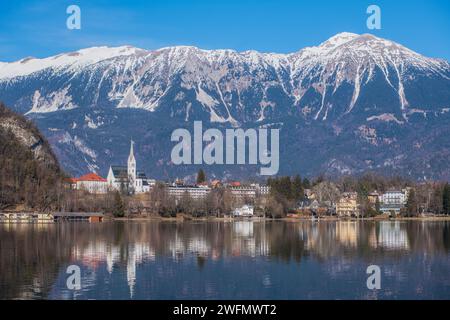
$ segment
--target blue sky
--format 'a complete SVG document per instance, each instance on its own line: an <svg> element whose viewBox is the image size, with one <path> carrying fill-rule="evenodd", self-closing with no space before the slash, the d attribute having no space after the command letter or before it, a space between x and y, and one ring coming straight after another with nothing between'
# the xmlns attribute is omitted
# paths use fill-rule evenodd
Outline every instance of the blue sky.
<svg viewBox="0 0 450 320"><path fill-rule="evenodd" d="M0 0L0 61L14 61L28 56L43 57L87 47L103 45L114 46L127 44L147 49L153 49L174 45L192 45L206 49L231 48L240 51L251 49L266 52L294 52L306 46L317 45L338 32L371 33L400 43L424 55L450 60L450 0L429 0L389 1L342 0L338 1L324 0L303 1L297 0L211 0L207 1L193 0L130 0L126 1L108 0ZM66 25L66 7L76 3L81 9L81 30L67 30ZM381 7L382 30L368 30L366 26L367 15L366 10L371 3Z"/></svg>

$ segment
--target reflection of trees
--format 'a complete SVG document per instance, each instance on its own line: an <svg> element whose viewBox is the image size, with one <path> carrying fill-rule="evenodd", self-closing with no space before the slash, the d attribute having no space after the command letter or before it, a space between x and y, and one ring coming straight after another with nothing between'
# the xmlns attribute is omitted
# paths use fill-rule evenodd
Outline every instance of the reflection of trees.
<svg viewBox="0 0 450 320"><path fill-rule="evenodd" d="M29 225L1 224L0 229L0 299L17 298L22 298L26 299L35 298L45 298L49 292L52 284L56 278L59 267L68 260L70 252L61 241L65 238L63 234L55 232L54 225Z"/></svg>
<svg viewBox="0 0 450 320"><path fill-rule="evenodd" d="M434 221L423 222L407 221L402 223L404 229L405 229L408 236L408 240L412 246L411 250L427 252L427 254L432 254L445 253L449 251L450 244L450 240L448 236L450 225L449 221L442 222Z"/></svg>
<svg viewBox="0 0 450 320"><path fill-rule="evenodd" d="M450 251L450 224L447 223L443 228L442 235L443 233L443 242L444 248L448 251Z"/></svg>
<svg viewBox="0 0 450 320"><path fill-rule="evenodd" d="M304 254L304 242L299 236L297 231L296 224L279 222L274 222L268 224L266 228L268 236L268 240L270 244L270 255L283 261L289 262L292 259L300 263L301 258Z"/></svg>
<svg viewBox="0 0 450 320"><path fill-rule="evenodd" d="M130 221L98 224L70 223L39 225L18 225L8 224L0 225L0 298L17 298L46 297L63 266L73 262L80 263L92 269L104 268L111 273L116 268L126 268L130 289L136 281L136 266L146 261L151 261L163 257L179 260L193 258L199 268L203 268L209 260L234 259L240 256L260 257L265 256L286 262L295 261L301 263L303 256L309 256L321 262L337 257L349 261L356 258L370 260L385 257L399 259L407 252L431 255L446 254L450 251L450 222L390 221L377 222L373 221L356 221L284 222L280 221L186 222L140 222Z"/></svg>

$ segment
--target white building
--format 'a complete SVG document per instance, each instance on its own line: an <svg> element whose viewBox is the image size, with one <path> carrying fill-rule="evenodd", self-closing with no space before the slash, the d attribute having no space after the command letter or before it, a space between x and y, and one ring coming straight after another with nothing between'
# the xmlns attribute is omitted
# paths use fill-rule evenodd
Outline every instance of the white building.
<svg viewBox="0 0 450 320"><path fill-rule="evenodd" d="M256 196L256 187L252 186L232 186L230 189L232 195L239 198L245 198L254 199Z"/></svg>
<svg viewBox="0 0 450 320"><path fill-rule="evenodd" d="M134 143L135 142L131 141L130 152L128 159L127 166L110 166L107 179L108 186L113 189L117 190L121 190L126 188L132 193L140 193L149 192L151 187L157 182L153 179L146 178L145 172L137 170L136 160L134 154Z"/></svg>
<svg viewBox="0 0 450 320"><path fill-rule="evenodd" d="M169 195L174 197L178 200L182 198L185 193L189 194L190 197L194 199L205 199L211 190L211 188L207 186L196 186L174 185L167 188Z"/></svg>
<svg viewBox="0 0 450 320"><path fill-rule="evenodd" d="M266 196L270 193L270 187L267 185L263 185L252 183L254 184L246 185L231 186L230 189L232 195L238 198L245 198L252 199L256 198L257 195Z"/></svg>
<svg viewBox="0 0 450 320"><path fill-rule="evenodd" d="M384 193L380 196L380 203L381 205L380 210L385 213L388 213L392 211L398 214L402 208L406 205L409 193L409 189L403 189L401 190L391 190Z"/></svg>
<svg viewBox="0 0 450 320"><path fill-rule="evenodd" d="M240 208L236 208L233 212L233 215L239 217L249 217L253 216L254 212L254 207L249 205L245 205Z"/></svg>
<svg viewBox="0 0 450 320"><path fill-rule="evenodd" d="M261 196L268 196L270 192L270 186L263 184L255 184L257 191Z"/></svg>
<svg viewBox="0 0 450 320"><path fill-rule="evenodd" d="M78 178L72 178L71 181L73 189L80 190L84 190L90 193L97 194L102 194L107 193L108 189L108 185L107 180L94 173L90 173Z"/></svg>

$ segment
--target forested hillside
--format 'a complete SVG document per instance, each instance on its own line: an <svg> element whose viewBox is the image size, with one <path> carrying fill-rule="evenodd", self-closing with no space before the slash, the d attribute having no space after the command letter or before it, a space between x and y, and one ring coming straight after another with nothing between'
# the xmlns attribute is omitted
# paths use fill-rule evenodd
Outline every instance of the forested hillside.
<svg viewBox="0 0 450 320"><path fill-rule="evenodd" d="M26 209L47 210L55 206L63 188L64 175L47 141L32 123L24 117L13 112L0 102L0 209L9 209L20 205Z"/></svg>

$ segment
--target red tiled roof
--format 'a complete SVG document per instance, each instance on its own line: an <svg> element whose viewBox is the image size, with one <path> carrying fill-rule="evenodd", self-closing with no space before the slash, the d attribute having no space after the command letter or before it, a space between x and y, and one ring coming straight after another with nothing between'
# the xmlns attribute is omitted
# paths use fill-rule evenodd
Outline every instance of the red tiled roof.
<svg viewBox="0 0 450 320"><path fill-rule="evenodd" d="M67 181L68 182L73 184L76 183L77 179L75 178L68 178Z"/></svg>
<svg viewBox="0 0 450 320"><path fill-rule="evenodd" d="M74 181L92 181L107 182L107 180L98 175L94 173L89 173L87 174L82 176L78 178L73 178Z"/></svg>

